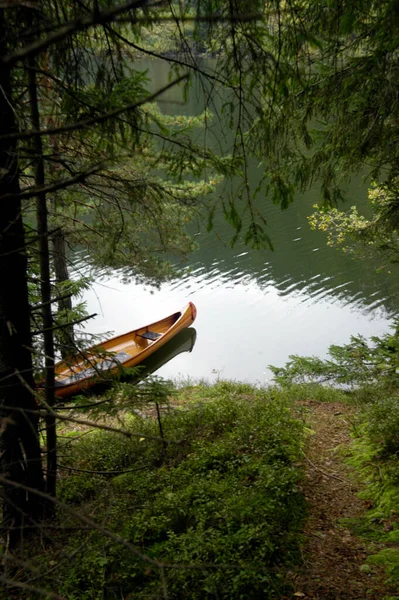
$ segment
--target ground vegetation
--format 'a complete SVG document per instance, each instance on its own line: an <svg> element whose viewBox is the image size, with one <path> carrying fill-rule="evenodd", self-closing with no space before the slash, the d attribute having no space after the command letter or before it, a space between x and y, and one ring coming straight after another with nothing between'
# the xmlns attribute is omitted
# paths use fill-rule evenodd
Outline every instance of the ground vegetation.
<svg viewBox="0 0 399 600"><path fill-rule="evenodd" d="M257 390L247 385L222 382L214 386L198 385L162 393L159 382L151 398L126 384L123 399L124 411L119 411L117 427L112 428L92 407L86 410L86 425L69 423L59 428L61 477L54 521L44 524L42 548L30 549L22 571L15 562L18 579L5 581L12 597L34 598L38 588L42 594L62 598L93 600L101 598L146 598L150 595L162 598L272 598L284 596L292 588L287 573L300 559L300 534L306 511L300 488L302 478L301 455L304 442L304 423L291 413L292 398L289 393ZM159 403L162 425L160 430L154 399Z"/></svg>

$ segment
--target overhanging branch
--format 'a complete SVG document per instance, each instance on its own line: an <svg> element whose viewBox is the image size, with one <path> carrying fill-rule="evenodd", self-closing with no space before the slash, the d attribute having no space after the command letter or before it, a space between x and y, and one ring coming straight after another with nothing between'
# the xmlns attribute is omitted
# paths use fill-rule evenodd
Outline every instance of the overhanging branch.
<svg viewBox="0 0 399 600"><path fill-rule="evenodd" d="M139 101L94 117L56 128L50 129L26 131L0 136L0 141L6 140L29 139L39 136L49 136L57 134L70 132L88 128L93 125L99 124L116 117L123 113L139 107L154 100L166 91L190 77L188 73L177 78L154 93Z"/></svg>
<svg viewBox="0 0 399 600"><path fill-rule="evenodd" d="M96 25L105 25L115 22L122 23L131 22L147 24L150 22L176 21L175 17L171 17L163 15L157 17L151 20L147 16L142 18L136 16L128 17L123 15L131 10L139 9L146 6L152 8L160 7L165 4L164 0L160 0L152 3L148 0L135 0L107 10L101 11L95 11L89 15L78 17L78 18L67 22L45 38L37 40L21 48L10 54L0 58L0 63L9 67L28 57L33 57L45 50L52 45L60 42L66 38L76 33L87 30ZM229 23L240 23L256 21L264 17L261 13L242 14L238 13L226 16L220 15L212 15L191 17L189 16L179 18L179 22Z"/></svg>
<svg viewBox="0 0 399 600"><path fill-rule="evenodd" d="M65 189L75 184L84 182L87 177L96 173L102 169L104 165L102 163L92 167L81 173L79 173L75 176L68 179L61 180L49 185L40 187L36 186L27 189L18 194L5 194L1 197L2 201L7 201L19 199L28 199L36 196L42 193L50 193L61 189Z"/></svg>
<svg viewBox="0 0 399 600"><path fill-rule="evenodd" d="M162 0L152 3L147 0L134 0L107 10L101 11L93 11L89 16L82 16L67 22L51 34L46 38L37 40L19 49L12 53L0 58L0 64L11 66L28 57L32 57L47 49L50 46L61 41L71 35L78 32L86 30L95 25L103 25L115 21L117 17L128 11L141 8L147 5L151 4L151 7L161 6L165 2Z"/></svg>

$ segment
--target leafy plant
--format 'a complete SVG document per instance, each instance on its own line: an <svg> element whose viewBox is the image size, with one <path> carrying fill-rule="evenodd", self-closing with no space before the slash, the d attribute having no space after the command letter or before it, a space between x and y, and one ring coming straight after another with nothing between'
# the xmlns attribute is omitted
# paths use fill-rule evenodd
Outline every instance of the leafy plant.
<svg viewBox="0 0 399 600"><path fill-rule="evenodd" d="M336 208L331 208L315 205L316 212L309 217L311 227L327 233L328 245L337 247L346 252L362 258L369 255L376 256L381 260L384 267L399 260L397 200L399 179L396 177L388 182L378 184L374 182L368 192L369 204L372 215L368 218L360 214L356 206L351 206L349 210L343 211Z"/></svg>
<svg viewBox="0 0 399 600"><path fill-rule="evenodd" d="M388 455L394 455L399 452L399 400L397 396L390 395L386 396L384 395L371 403L367 410L367 435L371 439L375 446L380 448L382 453Z"/></svg>
<svg viewBox="0 0 399 600"><path fill-rule="evenodd" d="M398 375L399 371L399 339L397 325L395 331L380 337L374 336L368 341L362 336L351 336L350 343L342 346L330 345L328 352L331 359L324 360L316 357L304 357L296 355L291 355L290 360L285 367L279 367L269 366L275 377L275 381L281 385L289 385L293 383L310 383L308 382L343 384L354 386L383 381L396 387L399 381Z"/></svg>
<svg viewBox="0 0 399 600"><path fill-rule="evenodd" d="M385 548L376 554L369 556L367 560L368 564L382 565L386 570L389 576L388 582L399 582L399 548Z"/></svg>

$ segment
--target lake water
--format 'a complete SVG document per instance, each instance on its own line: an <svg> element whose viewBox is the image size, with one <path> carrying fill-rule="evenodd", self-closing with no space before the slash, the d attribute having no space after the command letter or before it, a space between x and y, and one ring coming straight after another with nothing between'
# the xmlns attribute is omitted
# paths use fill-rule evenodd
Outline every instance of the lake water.
<svg viewBox="0 0 399 600"><path fill-rule="evenodd" d="M149 323L178 310L189 301L196 303L198 315L194 326L197 332L193 352L182 352L156 372L159 376L181 380L203 378L211 382L221 378L264 384L271 380L268 364L284 365L290 354L325 356L329 345L349 342L350 334L377 335L387 332L398 305L397 270L377 272L379 265L370 261L355 260L335 249L327 248L325 235L310 230L307 219L319 197L316 189L298 198L285 212L262 197L258 200L268 221L268 228L275 250L253 250L239 242L231 249L230 242L233 233L221 214L216 216L214 229L209 234L200 223L192 223L191 229L200 247L189 259L190 273L155 290L133 283L123 284L118 276L98 281L85 296L89 312L97 312L98 316L87 323L86 330L95 333L111 332L118 334ZM169 96L161 105L162 111L192 113L200 110L201 99L198 88L185 107L175 105L177 91L172 89ZM348 205L366 206L367 189L360 179L351 181L347 188ZM260 177L256 163L250 163L250 176L255 186ZM163 70L155 80L160 87L165 77ZM150 70L162 69L153 62Z"/></svg>

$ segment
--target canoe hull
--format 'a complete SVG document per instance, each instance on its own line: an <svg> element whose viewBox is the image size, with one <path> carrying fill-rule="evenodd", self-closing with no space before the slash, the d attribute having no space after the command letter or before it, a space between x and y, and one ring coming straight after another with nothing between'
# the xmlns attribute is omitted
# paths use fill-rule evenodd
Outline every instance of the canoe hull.
<svg viewBox="0 0 399 600"><path fill-rule="evenodd" d="M140 372L136 375L126 377L128 381L134 384L138 383L150 375L155 372L182 353L186 352L191 353L195 345L197 332L195 328L190 326L190 327L183 330L178 333L171 339L158 349L141 363L140 364Z"/></svg>
<svg viewBox="0 0 399 600"><path fill-rule="evenodd" d="M56 387L56 396L60 398L66 398L77 394L99 383L106 376L117 374L123 368L131 368L139 365L182 330L190 326L196 318L196 307L191 301L184 309L156 322L105 341L73 357L69 360L60 362L55 365Z"/></svg>

